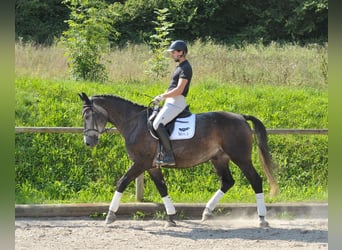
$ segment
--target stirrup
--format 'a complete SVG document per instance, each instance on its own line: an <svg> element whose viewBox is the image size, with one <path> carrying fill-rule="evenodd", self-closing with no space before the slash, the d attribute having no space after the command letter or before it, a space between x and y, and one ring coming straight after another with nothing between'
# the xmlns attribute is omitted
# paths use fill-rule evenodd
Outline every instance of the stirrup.
<svg viewBox="0 0 342 250"><path fill-rule="evenodd" d="M175 160L173 154L170 156L165 152L162 145L159 140L158 145L157 154L154 161L154 165L158 167L165 166L174 166L176 165ZM168 157L170 159L167 161Z"/></svg>
<svg viewBox="0 0 342 250"><path fill-rule="evenodd" d="M155 162L157 166L175 166L176 164L174 158L175 157L168 157L165 155L161 155L161 154L156 158ZM172 159L167 159L167 158L171 158Z"/></svg>
<svg viewBox="0 0 342 250"><path fill-rule="evenodd" d="M177 164L173 161L167 162L161 161L156 162L157 165L162 167L163 166L174 166Z"/></svg>

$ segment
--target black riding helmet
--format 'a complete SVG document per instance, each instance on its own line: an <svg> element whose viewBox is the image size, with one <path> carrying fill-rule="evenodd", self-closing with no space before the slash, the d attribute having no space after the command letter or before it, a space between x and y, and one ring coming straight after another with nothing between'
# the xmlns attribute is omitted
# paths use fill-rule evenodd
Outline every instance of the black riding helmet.
<svg viewBox="0 0 342 250"><path fill-rule="evenodd" d="M184 54L187 54L187 50L188 51L186 43L182 40L177 40L172 43L167 51L172 51L176 50L180 51L184 51Z"/></svg>

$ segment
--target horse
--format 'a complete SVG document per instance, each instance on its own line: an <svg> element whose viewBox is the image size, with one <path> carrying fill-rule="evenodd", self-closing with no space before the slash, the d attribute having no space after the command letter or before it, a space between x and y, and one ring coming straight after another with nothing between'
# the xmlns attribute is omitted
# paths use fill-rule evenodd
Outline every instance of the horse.
<svg viewBox="0 0 342 250"><path fill-rule="evenodd" d="M191 139L171 141L173 152L177 166L165 166L179 169L192 167L211 160L222 185L206 204L202 214L202 222L213 216L213 211L221 198L233 185L235 181L229 169L230 160L239 167L250 183L255 193L260 227L268 227L269 223L265 220L266 212L262 182L261 178L254 167L252 161L253 131L247 121L252 122L257 143L259 156L263 170L270 186L270 195L278 194L278 185L273 174L274 163L270 154L267 141L267 132L262 122L254 116L221 111L216 111L196 114L195 133ZM106 124L111 123L119 132L124 137L126 149L129 157L133 163L123 176L117 181L115 190L104 224L110 224L116 220L116 213L119 207L121 197L128 184L144 172L148 172L156 187L163 201L167 215L167 221L170 226L176 226L174 219L177 212L168 194L168 190L160 167L153 164L158 146L158 140L150 134L148 123L148 112L152 111L151 107L138 104L118 96L112 95L96 95L89 97L84 93L80 93L79 96L83 102L82 114L84 126L84 144L92 148L98 144L100 135L106 131Z"/></svg>

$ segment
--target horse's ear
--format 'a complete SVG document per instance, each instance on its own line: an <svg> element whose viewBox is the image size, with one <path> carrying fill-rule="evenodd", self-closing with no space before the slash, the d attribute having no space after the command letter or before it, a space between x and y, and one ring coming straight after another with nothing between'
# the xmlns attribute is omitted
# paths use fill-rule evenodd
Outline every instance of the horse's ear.
<svg viewBox="0 0 342 250"><path fill-rule="evenodd" d="M77 94L80 96L81 100L83 100L85 104L90 105L91 103L91 102L87 95L83 92L80 94L81 93Z"/></svg>
<svg viewBox="0 0 342 250"><path fill-rule="evenodd" d="M78 95L82 101L84 100L82 94L78 93Z"/></svg>

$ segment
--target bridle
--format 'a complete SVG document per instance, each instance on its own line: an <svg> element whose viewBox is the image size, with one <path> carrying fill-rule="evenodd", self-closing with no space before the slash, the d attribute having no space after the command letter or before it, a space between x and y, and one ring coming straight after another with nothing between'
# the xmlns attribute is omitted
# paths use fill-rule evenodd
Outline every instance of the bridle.
<svg viewBox="0 0 342 250"><path fill-rule="evenodd" d="M91 118L93 122L93 128L88 128L83 130L83 134L86 136L91 136L93 132L94 133L98 136L104 133L109 131L115 127L116 126L113 126L109 128L104 128L101 132L98 128L98 124L96 120L95 113L99 113L103 115L103 116L107 116L105 114L95 107L94 106L92 102L83 105L82 116L84 118L86 114L90 109L91 113ZM124 121L126 122L136 118L140 113L145 112L147 112L147 118L150 116L149 111L151 108L154 110L156 108L155 106L151 107L151 104L153 103L150 103L149 107L139 112L132 117L129 118ZM107 119L109 118L107 117L106 117Z"/></svg>
<svg viewBox="0 0 342 250"><path fill-rule="evenodd" d="M98 128L97 119L96 121L95 114L97 112L93 111L95 110L99 113L105 116L102 112L94 107L92 103L91 104L87 104L83 105L82 117L84 118L85 114L90 110L91 112L91 116L93 123L93 128L84 129L83 134L86 136L90 136L90 134L94 131L97 136L103 134L113 128L104 128L101 132Z"/></svg>

